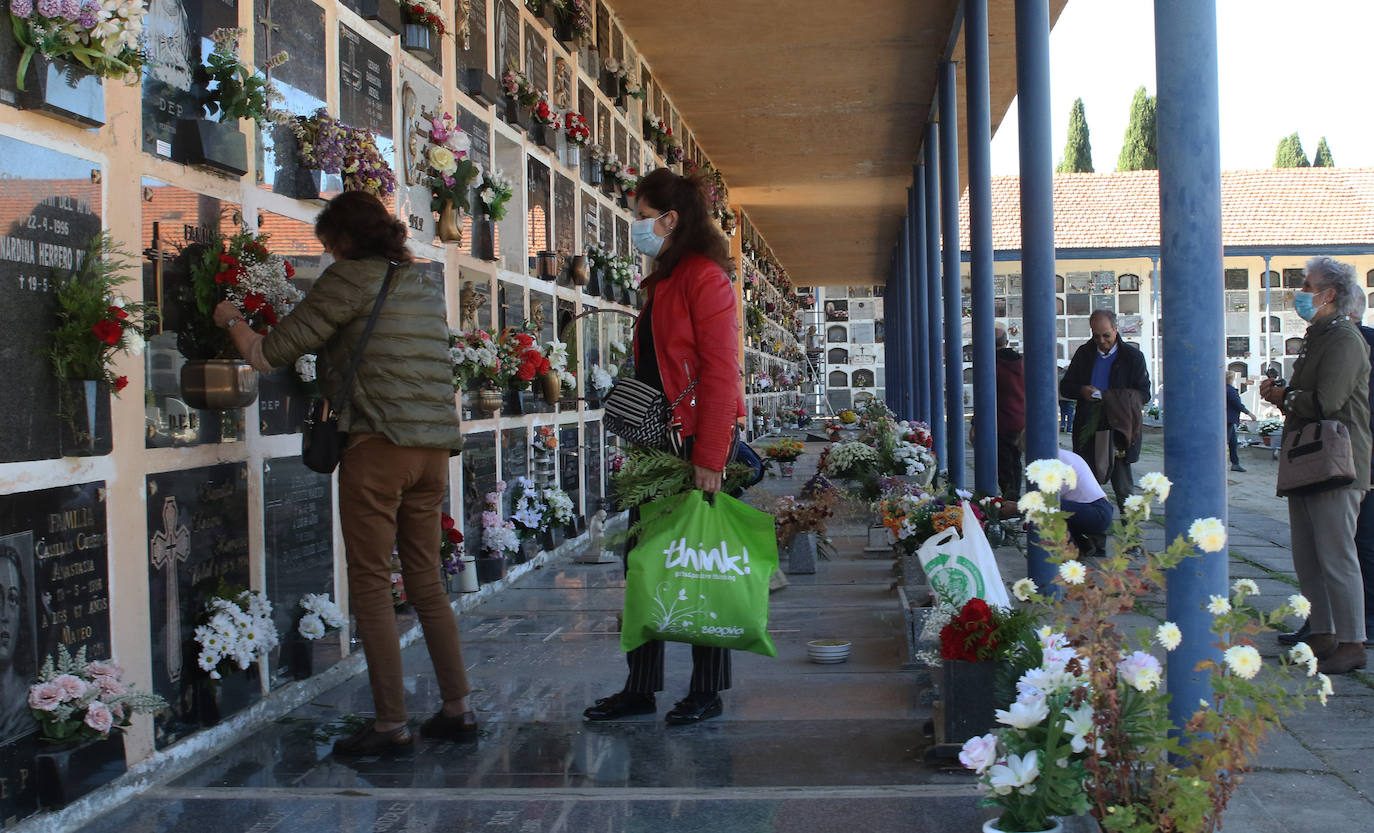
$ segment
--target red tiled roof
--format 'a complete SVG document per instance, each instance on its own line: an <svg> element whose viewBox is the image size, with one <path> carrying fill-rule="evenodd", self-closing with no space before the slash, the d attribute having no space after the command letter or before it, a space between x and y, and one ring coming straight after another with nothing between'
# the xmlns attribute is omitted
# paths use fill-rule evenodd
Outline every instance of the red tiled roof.
<svg viewBox="0 0 1374 833"><path fill-rule="evenodd" d="M1318 246L1374 244L1374 169L1293 168L1222 172L1223 246ZM1154 248L1159 246L1158 171L1135 171L1115 173L1055 174L1055 248ZM1007 176L993 178L994 249L1000 251L1021 249L1019 177ZM967 190L960 202L961 247L968 252L969 237Z"/></svg>

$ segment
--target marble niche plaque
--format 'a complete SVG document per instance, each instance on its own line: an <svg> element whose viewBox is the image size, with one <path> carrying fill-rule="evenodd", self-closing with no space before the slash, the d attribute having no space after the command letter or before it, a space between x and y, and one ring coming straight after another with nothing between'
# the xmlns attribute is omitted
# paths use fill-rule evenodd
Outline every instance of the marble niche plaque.
<svg viewBox="0 0 1374 833"><path fill-rule="evenodd" d="M406 65L400 68L401 85L400 98L401 131L400 136L400 156L396 197L401 216L405 218L411 238L428 243L434 241L437 235L435 214L431 210L431 194L425 152L433 119L444 114L439 90Z"/></svg>
<svg viewBox="0 0 1374 833"><path fill-rule="evenodd" d="M496 38L497 64L494 68L498 81L506 70L521 67L521 43L520 32L521 20L518 7L510 0L498 0L495 7L496 17Z"/></svg>
<svg viewBox="0 0 1374 833"><path fill-rule="evenodd" d="M209 598L214 596L221 583L247 589L250 579L249 567L247 467L245 463L231 463L156 474L146 476L151 656L153 690L168 700L170 707L155 718L155 743L162 749L203 725L210 724L259 700L262 692L253 666L226 676L219 685L212 686L207 673L199 669L194 630Z"/></svg>
<svg viewBox="0 0 1374 833"><path fill-rule="evenodd" d="M149 338L144 352L147 383L145 398L145 440L148 448L192 445L241 440L244 435L244 409L216 412L193 409L181 399L180 374L186 353L196 354L192 338L195 306L190 267L217 230L229 233L242 218L236 205L144 177L143 183L143 266L144 298L156 302L162 315L157 329Z"/></svg>
<svg viewBox="0 0 1374 833"><path fill-rule="evenodd" d="M257 402L260 432L265 436L300 432L314 390L302 381L293 367L283 367L266 374L259 374L259 393ZM312 224L269 212L258 212L258 230L271 236L270 244L273 251L286 257L296 272L291 282L301 291L307 292L322 272L333 260L332 256L325 254L314 233Z"/></svg>
<svg viewBox="0 0 1374 833"><path fill-rule="evenodd" d="M326 106L326 45L324 13L320 6L308 0L254 0L254 58L259 66L282 49L288 53L289 61L272 71L272 81L285 99L276 106L295 114L309 115ZM268 124L257 131L257 182L262 188L289 196L308 197L319 185L320 173L302 168L298 143L290 125Z"/></svg>
<svg viewBox="0 0 1374 833"><path fill-rule="evenodd" d="M586 496L586 512L588 516L594 514L597 509L601 507L603 462L602 453L601 422L597 421L590 421L585 424L586 441L585 446L586 455L583 466L584 472Z"/></svg>
<svg viewBox="0 0 1374 833"><path fill-rule="evenodd" d="M490 73L488 41L488 31L487 14L488 0L456 0L455 7L457 23L454 30L457 41L456 60L459 67L463 69L475 69ZM465 16L460 13L465 6L467 12Z"/></svg>
<svg viewBox="0 0 1374 833"><path fill-rule="evenodd" d="M560 486L570 497L574 506L575 523L581 517L580 460L581 450L579 444L578 429L575 424L563 426L559 431L559 458Z"/></svg>
<svg viewBox="0 0 1374 833"><path fill-rule="evenodd" d="M463 469L462 520L466 551L475 556L480 556L482 546L481 519L485 506L485 496L496 489L497 475L497 454L495 433L491 431L467 433L461 458Z"/></svg>
<svg viewBox="0 0 1374 833"><path fill-rule="evenodd" d="M297 456L263 461L264 520L264 544L267 572L267 594L274 607L274 618L283 646L302 640L297 628L301 615L299 600L307 593L326 594L336 601L334 577L334 550L331 476L320 474L306 467ZM278 648L272 675L274 684L290 680L299 669L292 667L293 651ZM313 668L315 673L325 669Z"/></svg>
<svg viewBox="0 0 1374 833"><path fill-rule="evenodd" d="M555 174L554 191L554 250L565 256L576 252L577 203L577 187L575 181L561 174Z"/></svg>
<svg viewBox="0 0 1374 833"><path fill-rule="evenodd" d="M597 199L589 192L584 189L581 194L582 216L582 237L583 245L579 251L584 251L594 245L599 245L598 229L599 225L599 216Z"/></svg>
<svg viewBox="0 0 1374 833"><path fill-rule="evenodd" d="M393 119L393 87L391 58L388 53L345 25L340 25L338 38L340 91L339 120L350 126L370 130L376 136L377 146L381 156L394 164L395 150Z"/></svg>
<svg viewBox="0 0 1374 833"><path fill-rule="evenodd" d="M610 207L603 204L599 208L600 214L599 226L600 242L601 249L608 253L622 253L617 251L615 241L615 233L614 216Z"/></svg>
<svg viewBox="0 0 1374 833"><path fill-rule="evenodd" d="M101 169L99 164L0 135L0 205L5 221L0 227L0 343L0 372L5 380L9 399L0 427L0 463L57 458L61 455L58 421L54 418L59 406L59 385L44 350L49 343L49 334L57 325L56 291L59 285L76 270L92 239L101 231ZM109 395L104 395L97 417L109 426Z"/></svg>
<svg viewBox="0 0 1374 833"><path fill-rule="evenodd" d="M483 173L492 171L490 127L486 120L459 107L455 113L459 125L468 136L470 145L469 156ZM469 196L469 205L474 210L463 216L463 226L468 253L475 257L480 257L493 230L496 232L496 239L491 240L491 252L500 253L498 224L485 222L475 223L474 218L481 203L477 202L482 180L479 176L474 182L472 192Z"/></svg>
<svg viewBox="0 0 1374 833"><path fill-rule="evenodd" d="M550 91L547 48L547 42L537 25L526 22L524 29L525 72L531 83L537 90Z"/></svg>
<svg viewBox="0 0 1374 833"><path fill-rule="evenodd" d="M514 483L521 477L532 477L529 464L530 452L530 443L528 431L524 426L501 430L500 437L501 479L508 483L508 489L503 498L503 508L508 518L512 514L515 497Z"/></svg>
<svg viewBox="0 0 1374 833"><path fill-rule="evenodd" d="M550 251L552 242L549 212L551 199L550 168L532 157L527 157L527 226L529 237L529 264L530 274L536 274L535 254L540 251Z"/></svg>
<svg viewBox="0 0 1374 833"><path fill-rule="evenodd" d="M574 322L576 308L572 301L559 298L556 302L557 308L557 340L566 342L567 370L575 376L580 372L578 357L580 353L577 328ZM560 400L561 407L575 412L577 405L577 393L575 389L571 391L561 387Z"/></svg>
<svg viewBox="0 0 1374 833"><path fill-rule="evenodd" d="M554 339L556 321L553 295L531 289L529 295L529 329L542 349L546 345ZM538 379L531 390L521 394L525 413L549 413L553 411L553 406L546 403L537 385Z"/></svg>
<svg viewBox="0 0 1374 833"><path fill-rule="evenodd" d="M10 822L38 810L30 780L33 755L44 748L27 705L27 690L43 661L63 646L74 654L84 647L90 660L111 658L111 639L105 486L104 481L0 496L0 628L5 636L0 641L0 817Z"/></svg>
<svg viewBox="0 0 1374 833"><path fill-rule="evenodd" d="M160 157L170 158L178 119L198 119L203 113L203 81L196 78L196 71L214 48L210 36L217 28L238 26L237 0L151 0L147 6L143 41L147 54L143 72L142 101L143 150Z"/></svg>

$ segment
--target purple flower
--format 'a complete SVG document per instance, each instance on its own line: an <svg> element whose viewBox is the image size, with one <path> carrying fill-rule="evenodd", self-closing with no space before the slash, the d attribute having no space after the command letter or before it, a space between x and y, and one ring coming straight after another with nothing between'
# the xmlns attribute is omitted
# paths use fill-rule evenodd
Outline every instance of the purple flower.
<svg viewBox="0 0 1374 833"><path fill-rule="evenodd" d="M11 0L10 5L10 10L13 15L22 19L27 19L32 12L33 8L33 0Z"/></svg>
<svg viewBox="0 0 1374 833"><path fill-rule="evenodd" d="M81 12L76 21L80 27L87 30L93 29L98 24L97 13L88 6L82 8Z"/></svg>
<svg viewBox="0 0 1374 833"><path fill-rule="evenodd" d="M37 9L40 16L47 17L56 17L60 14L61 6L61 0L37 0Z"/></svg>
<svg viewBox="0 0 1374 833"><path fill-rule="evenodd" d="M446 186L451 187L455 184L455 179L448 175L443 175L443 179Z"/></svg>
<svg viewBox="0 0 1374 833"><path fill-rule="evenodd" d="M80 14L80 4L79 0L61 0L60 7L61 17L71 20L75 20Z"/></svg>

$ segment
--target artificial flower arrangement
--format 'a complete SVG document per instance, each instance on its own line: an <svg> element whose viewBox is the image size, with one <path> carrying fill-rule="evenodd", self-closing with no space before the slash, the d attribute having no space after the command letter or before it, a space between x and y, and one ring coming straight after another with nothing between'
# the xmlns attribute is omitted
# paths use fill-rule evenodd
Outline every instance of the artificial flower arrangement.
<svg viewBox="0 0 1374 833"><path fill-rule="evenodd" d="M64 645L59 645L56 659L48 656L39 671L38 680L29 689L27 701L32 715L38 723L43 739L57 742L106 738L111 731L121 731L130 725L132 716L139 713L155 713L168 707L167 701L155 694L135 691L131 684L125 682L123 668L111 661L87 661L85 646L73 657Z"/></svg>
<svg viewBox="0 0 1374 833"><path fill-rule="evenodd" d="M840 423L847 426L855 423L858 419L857 415L852 409L844 409L837 414Z"/></svg>
<svg viewBox="0 0 1374 833"><path fill-rule="evenodd" d="M604 177L610 179L612 183L618 182L623 172L623 166L616 154L612 153L604 153L601 160L601 167Z"/></svg>
<svg viewBox="0 0 1374 833"><path fill-rule="evenodd" d="M799 497L785 496L779 499L773 508L776 536L780 548L790 547L797 534L812 532L818 535L818 552L823 558L833 548L827 535L828 524L827 519L834 515L840 496L840 491L822 475L816 473L802 488Z"/></svg>
<svg viewBox="0 0 1374 833"><path fill-rule="evenodd" d="M448 203L464 212L469 211L469 194L473 183L481 173L480 169L469 157L470 139L449 112L431 118L425 147L423 151L431 194L431 212L440 213Z"/></svg>
<svg viewBox="0 0 1374 833"><path fill-rule="evenodd" d="M548 357L540 350L534 337L525 328L507 327L496 340L498 351L498 370L502 373L509 372L506 382L516 390L529 390L534 379L550 371L551 366Z"/></svg>
<svg viewBox="0 0 1374 833"><path fill-rule="evenodd" d="M571 497L561 489L553 486L542 490L541 495L544 511L543 523L544 528L565 527L573 523L575 518L575 509Z"/></svg>
<svg viewBox="0 0 1374 833"><path fill-rule="evenodd" d="M819 466L820 473L833 480L860 480L871 475L878 465L878 453L868 444L857 441L849 441L840 443L832 444L822 451Z"/></svg>
<svg viewBox="0 0 1374 833"><path fill-rule="evenodd" d="M481 516L482 534L482 549L484 557L493 558L501 558L518 551L520 546L520 541L513 522L501 516L500 497L507 488L505 481L497 481L496 490L485 495L485 508Z"/></svg>
<svg viewBox="0 0 1374 833"><path fill-rule="evenodd" d="M779 462L795 462L804 452L804 445L799 441L788 438L783 438L764 449L766 456L771 460Z"/></svg>
<svg viewBox="0 0 1374 833"><path fill-rule="evenodd" d="M337 604L326 594L316 594L312 593L303 595L298 606L302 613L297 628L298 634L308 640L316 640L343 627L347 621Z"/></svg>
<svg viewBox="0 0 1374 833"><path fill-rule="evenodd" d="M537 454L551 454L558 449L558 438L555 429L548 425L536 426L532 446Z"/></svg>
<svg viewBox="0 0 1374 833"><path fill-rule="evenodd" d="M453 368L453 381L455 389L471 390L474 386L500 389L506 382L501 370L497 345L488 333L481 329L466 333L451 329L449 334L450 358Z"/></svg>
<svg viewBox="0 0 1374 833"><path fill-rule="evenodd" d="M628 256L617 256L611 259L610 279L613 285L628 291L638 290L641 279L635 257Z"/></svg>
<svg viewBox="0 0 1374 833"><path fill-rule="evenodd" d="M434 35L442 37L446 31L446 23L443 10L439 3L434 0L403 0L401 7L405 22L410 24L423 26L429 29Z"/></svg>
<svg viewBox="0 0 1374 833"><path fill-rule="evenodd" d="M57 287L55 295L58 325L52 332L52 344L48 351L54 374L59 380L96 380L117 394L128 385L127 376L115 376L112 366L120 353L140 353L152 321L157 315L156 306L131 302L116 294L117 288L127 280L118 274L132 266L132 255L117 248L109 232L100 232L90 242L75 272ZM69 424L73 423L72 403L62 401L62 416Z"/></svg>
<svg viewBox="0 0 1374 833"><path fill-rule="evenodd" d="M217 593L208 600L202 612L202 623L194 629L194 640L200 647L197 664L213 680L220 680L224 675L248 668L278 644L278 633L272 618L272 605L262 592L247 590L235 591L222 583Z"/></svg>
<svg viewBox="0 0 1374 833"><path fill-rule="evenodd" d="M507 204L513 195L513 184L500 170L493 170L483 174L478 194L482 204L482 210L491 221L499 221L505 218L507 211Z"/></svg>
<svg viewBox="0 0 1374 833"><path fill-rule="evenodd" d="M685 149L677 140L671 137L671 131L669 131L669 138L665 151L665 158L668 165L679 165L685 160ZM735 226L732 212L722 212L722 230L727 234L732 234ZM731 218L727 223L726 214L729 214Z"/></svg>
<svg viewBox="0 0 1374 833"><path fill-rule="evenodd" d="M643 118L643 130L645 138L650 141L659 142L663 141L667 135L667 126L662 118L652 113L646 112Z"/></svg>
<svg viewBox="0 0 1374 833"><path fill-rule="evenodd" d="M547 91L540 90L535 93L535 98L531 105L531 117L537 124L552 128L556 131L560 125L559 114L554 107Z"/></svg>
<svg viewBox="0 0 1374 833"><path fill-rule="evenodd" d="M591 134L591 128L586 118L581 114L575 111L568 111L563 116L564 133L569 143L579 148L584 147L590 142Z"/></svg>
<svg viewBox="0 0 1374 833"><path fill-rule="evenodd" d="M647 90L637 75L627 75L625 81L624 87L626 95L632 98L643 100L647 100Z"/></svg>
<svg viewBox="0 0 1374 833"><path fill-rule="evenodd" d="M241 228L228 238L214 231L204 248L191 264L188 301L198 314L189 317L178 335L178 347L187 359L206 359L231 356L235 353L227 331L214 325L213 310L220 301L229 300L243 311L246 324L256 332L266 333L299 302L303 295L290 281L296 271L287 259L271 252L267 245L270 235Z"/></svg>
<svg viewBox="0 0 1374 833"><path fill-rule="evenodd" d="M635 196L641 178L638 173L637 169L633 166L624 166L617 178L617 186L625 197L632 198Z"/></svg>
<svg viewBox="0 0 1374 833"><path fill-rule="evenodd" d="M1224 810L1265 733L1279 725L1280 719L1314 695L1324 704L1332 689L1309 646L1301 643L1266 666L1254 642L1287 618L1308 615L1310 602L1296 593L1268 614L1249 601L1259 590L1250 578L1234 581L1230 597L1213 595L1207 607L1213 618L1215 658L1203 660L1196 669L1210 676L1212 696L1197 703L1185 725L1177 730L1168 717L1169 696L1161 686L1163 666L1149 651L1152 641L1165 652L1174 650L1183 638L1178 625L1167 621L1128 640L1113 617L1132 611L1141 596L1161 590L1165 572L1201 552L1219 552L1226 543L1225 525L1216 518L1198 519L1162 553L1147 552L1141 527L1150 517L1152 503L1166 501L1171 485L1163 475L1151 472L1140 479L1143 494L1128 498L1124 518L1115 527L1112 554L1091 568L1076 559L1057 496L1063 485L1075 486L1075 471L1058 460L1040 460L1027 467L1027 476L1037 488L1021 499L1021 509L1038 528L1040 542L1057 566L1062 598L1045 597L1028 577L1013 584L1015 598L1041 608L1052 623L1039 631L1044 661L1020 677L1017 700L995 714L1003 730L967 741L959 759L978 774L989 805L1001 808L1000 830L1041 831L1051 826L1051 816L1090 813L1109 833L1195 833L1218 830Z"/></svg>
<svg viewBox="0 0 1374 833"><path fill-rule="evenodd" d="M1272 417L1260 419L1256 425L1256 432L1262 436L1269 436L1273 434L1282 432L1283 428L1283 420Z"/></svg>
<svg viewBox="0 0 1374 833"><path fill-rule="evenodd" d="M249 118L261 125L268 121L286 123L292 118L291 113L272 107L284 98L271 81L268 73L288 61L288 54L284 51L277 52L255 71L250 69L241 62L239 52L239 40L248 33L246 28L218 28L210 35L214 46L202 69L214 86L209 91L206 105L212 117L217 115L220 123Z"/></svg>
<svg viewBox="0 0 1374 833"><path fill-rule="evenodd" d="M145 60L145 53L141 44L147 7L143 0L36 0L11 0L9 7L14 37L22 49L17 68L17 88L22 91L26 89L25 77L33 56L38 53L54 59L74 61L98 76L109 78L126 78L130 84L138 82L138 73Z"/></svg>
<svg viewBox="0 0 1374 833"><path fill-rule="evenodd" d="M513 498L511 520L517 534L521 540L531 540L543 532L543 520L545 508L541 493L532 480L528 477L520 476L515 479L513 486Z"/></svg>
<svg viewBox="0 0 1374 833"><path fill-rule="evenodd" d="M344 189L366 191L384 199L395 192L396 178L390 164L378 147L376 136L369 130L351 127L330 116L326 108L320 108L312 116L297 116L293 129L299 143L301 160L304 168L342 175Z"/></svg>
<svg viewBox="0 0 1374 833"><path fill-rule="evenodd" d="M619 372L619 367L613 364L603 367L594 364L589 372L592 386L598 394L603 395L607 393L614 384Z"/></svg>
<svg viewBox="0 0 1374 833"><path fill-rule="evenodd" d="M567 344L555 341L547 343L544 353L548 361L549 368L547 372L556 374L559 380L560 390L565 393L571 393L576 390L576 376L568 368L568 359Z"/></svg>
<svg viewBox="0 0 1374 833"><path fill-rule="evenodd" d="M456 522L453 517L446 513L441 513L440 558L441 573L448 576L456 575L467 567L462 560L465 553L464 537L461 531L456 528Z"/></svg>
<svg viewBox="0 0 1374 833"><path fill-rule="evenodd" d="M561 25L569 28L574 35L580 38L591 38L594 30L594 21L589 0L550 0Z"/></svg>
<svg viewBox="0 0 1374 833"><path fill-rule="evenodd" d="M539 101L539 93L524 73L514 69L509 69L502 75L502 89L507 98L512 99L522 106L532 107Z"/></svg>

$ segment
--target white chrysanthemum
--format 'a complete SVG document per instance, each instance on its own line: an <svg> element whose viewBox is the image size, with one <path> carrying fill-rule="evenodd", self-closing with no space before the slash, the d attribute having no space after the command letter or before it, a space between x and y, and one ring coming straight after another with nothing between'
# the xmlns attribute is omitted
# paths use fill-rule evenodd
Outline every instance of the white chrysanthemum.
<svg viewBox="0 0 1374 833"><path fill-rule="evenodd" d="M1036 485L1039 490L1053 494L1058 494L1064 487L1075 488L1077 483L1076 471L1070 466L1057 459L1051 459L1034 461L1026 469L1027 478Z"/></svg>
<svg viewBox="0 0 1374 833"><path fill-rule="evenodd" d="M1262 659L1257 649L1249 645L1236 645L1226 650L1223 655L1226 663L1232 673L1244 679L1252 679L1258 672L1262 665Z"/></svg>
<svg viewBox="0 0 1374 833"><path fill-rule="evenodd" d="M1203 518L1194 521L1189 528L1188 534L1189 540L1204 552L1218 552L1225 546L1226 538L1226 532L1224 524L1217 518Z"/></svg>
<svg viewBox="0 0 1374 833"><path fill-rule="evenodd" d="M1317 672L1318 661L1310 646L1304 642L1299 642L1290 649L1288 656L1293 663L1304 665L1307 669L1307 676L1314 676Z"/></svg>
<svg viewBox="0 0 1374 833"><path fill-rule="evenodd" d="M1171 481L1160 472L1151 472L1144 475L1139 482L1141 488L1162 504L1167 500L1172 485Z"/></svg>
<svg viewBox="0 0 1374 833"><path fill-rule="evenodd" d="M317 614L311 613L302 617L298 626L298 630L302 637L308 640L313 640L318 639L324 636L326 632L325 627L321 619Z"/></svg>
<svg viewBox="0 0 1374 833"><path fill-rule="evenodd" d="M1232 592L1243 597L1250 595L1258 595L1260 591L1256 582L1251 579L1245 578L1235 580L1232 586Z"/></svg>
<svg viewBox="0 0 1374 833"><path fill-rule="evenodd" d="M1074 585L1082 584L1086 577L1086 569L1082 563L1077 561L1065 561L1059 567L1059 575L1067 584Z"/></svg>
<svg viewBox="0 0 1374 833"><path fill-rule="evenodd" d="M1021 497L1017 504L1018 510L1024 515L1030 517L1037 516L1047 511L1047 505L1043 494L1038 491L1030 491Z"/></svg>
<svg viewBox="0 0 1374 833"><path fill-rule="evenodd" d="M1303 594L1291 594L1288 599L1287 604L1293 615L1306 618L1311 612L1311 605L1309 600Z"/></svg>
<svg viewBox="0 0 1374 833"><path fill-rule="evenodd" d="M1016 599L1020 601L1028 601L1032 595L1036 593L1038 588L1034 581L1030 577L1026 577L1016 581L1012 587L1012 592Z"/></svg>
<svg viewBox="0 0 1374 833"><path fill-rule="evenodd" d="M1166 621L1156 628L1155 635L1156 641L1169 652L1176 649L1181 642L1182 636L1180 629L1175 623Z"/></svg>
<svg viewBox="0 0 1374 833"><path fill-rule="evenodd" d="M1138 512L1143 513L1143 519L1149 519L1150 515L1150 507L1149 502L1143 495L1131 495L1124 500L1124 507L1127 512L1133 514Z"/></svg>
<svg viewBox="0 0 1374 833"><path fill-rule="evenodd" d="M1317 674L1320 683L1320 687L1318 691L1318 697L1322 705L1326 705L1328 697L1335 692L1331 679L1325 674Z"/></svg>
<svg viewBox="0 0 1374 833"><path fill-rule="evenodd" d="M1219 595L1210 595L1207 607L1208 612L1215 616L1225 615L1231 611L1231 606L1229 601L1226 597Z"/></svg>

